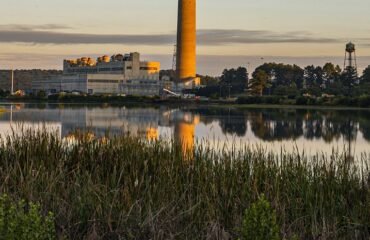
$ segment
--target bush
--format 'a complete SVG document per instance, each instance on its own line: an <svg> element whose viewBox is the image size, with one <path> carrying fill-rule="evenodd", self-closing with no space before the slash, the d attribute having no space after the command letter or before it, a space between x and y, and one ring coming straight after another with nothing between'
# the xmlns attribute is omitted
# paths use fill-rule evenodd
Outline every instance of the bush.
<svg viewBox="0 0 370 240"><path fill-rule="evenodd" d="M237 101L238 104L280 104L281 102L282 97L276 96L248 96L244 97L239 97Z"/></svg>
<svg viewBox="0 0 370 240"><path fill-rule="evenodd" d="M275 90L274 89L274 94L280 96L286 96L291 99L295 98L298 94L299 93L298 90L295 86L277 86Z"/></svg>
<svg viewBox="0 0 370 240"><path fill-rule="evenodd" d="M358 99L358 103L360 107L370 107L370 96L362 96Z"/></svg>
<svg viewBox="0 0 370 240"><path fill-rule="evenodd" d="M313 96L314 96L318 97L322 95L322 91L320 87L310 87L306 89L302 92L305 93L307 93Z"/></svg>
<svg viewBox="0 0 370 240"><path fill-rule="evenodd" d="M335 99L334 103L335 105L346 106L350 106L357 107L359 102L357 98L345 97L340 97L336 99Z"/></svg>
<svg viewBox="0 0 370 240"><path fill-rule="evenodd" d="M26 204L25 200L14 203L4 194L0 199L0 239L15 240L47 240L56 239L53 213L49 213L46 217L43 217L40 212L40 205L32 203Z"/></svg>
<svg viewBox="0 0 370 240"><path fill-rule="evenodd" d="M308 103L306 104L311 105L317 105L317 99L315 98L308 98Z"/></svg>
<svg viewBox="0 0 370 240"><path fill-rule="evenodd" d="M308 98L307 97L299 96L301 97L297 97L296 100L296 105L307 105L308 101Z"/></svg>
<svg viewBox="0 0 370 240"><path fill-rule="evenodd" d="M281 97L275 96L267 96L263 98L263 102L267 104L279 104L281 99Z"/></svg>
<svg viewBox="0 0 370 240"><path fill-rule="evenodd" d="M38 92L37 95L38 98L42 99L47 97L47 93L44 91L42 90Z"/></svg>
<svg viewBox="0 0 370 240"><path fill-rule="evenodd" d="M262 102L262 97L258 96L248 96L246 97L240 97L237 99L237 103L240 104L261 104Z"/></svg>
<svg viewBox="0 0 370 240"><path fill-rule="evenodd" d="M277 224L276 216L276 212L271 208L270 204L262 194L262 197L246 211L242 227L242 240L280 240L279 232L279 228Z"/></svg>

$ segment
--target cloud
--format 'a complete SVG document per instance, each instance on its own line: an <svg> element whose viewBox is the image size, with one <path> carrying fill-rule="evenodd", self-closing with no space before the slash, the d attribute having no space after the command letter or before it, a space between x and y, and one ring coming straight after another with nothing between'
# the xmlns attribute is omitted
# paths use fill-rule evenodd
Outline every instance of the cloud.
<svg viewBox="0 0 370 240"><path fill-rule="evenodd" d="M60 24L44 24L40 25L24 24L0 24L0 31L21 31L26 32L38 30L60 30L73 29L69 26Z"/></svg>
<svg viewBox="0 0 370 240"><path fill-rule="evenodd" d="M53 30L69 29L69 26L51 24L45 25L0 25L0 43L21 43L44 44L116 44L139 45L171 45L175 43L176 36L172 33L164 34L127 35L123 34L98 34L70 33ZM313 37L309 32L295 32L279 33L271 31L239 30L233 30L213 29L211 30L198 30L198 43L201 45L215 46L222 45L245 44L291 43L333 43L343 41L333 38L325 38Z"/></svg>
<svg viewBox="0 0 370 240"><path fill-rule="evenodd" d="M174 40L174 35L170 34L144 35L126 35L104 34L89 34L73 33L53 32L49 31L29 30L0 30L0 42L5 43L13 42L22 43L45 44L119 44L142 45L162 45L173 44Z"/></svg>
<svg viewBox="0 0 370 240"><path fill-rule="evenodd" d="M208 45L243 44L255 44L278 43L334 43L339 41L333 38L318 38L312 37L312 34L305 32L296 32L278 33L270 31L264 31L232 30L228 30L217 29L213 30L201 30L198 34L198 38L201 43L203 42Z"/></svg>

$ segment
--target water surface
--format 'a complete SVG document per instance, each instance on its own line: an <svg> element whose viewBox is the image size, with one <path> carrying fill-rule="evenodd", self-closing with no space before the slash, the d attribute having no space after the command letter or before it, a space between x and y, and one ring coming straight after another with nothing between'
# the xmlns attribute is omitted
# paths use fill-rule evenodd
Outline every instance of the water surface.
<svg viewBox="0 0 370 240"><path fill-rule="evenodd" d="M7 111L0 113L0 135L5 136L13 131L20 132L20 126L27 128L38 128L44 124L50 129L57 131L61 138L69 138L76 129L91 131L95 137L102 137L109 132L111 134L118 134L127 133L147 139L181 139L190 147L200 141L206 141L216 148L233 145L237 147L247 144L261 145L268 150L279 152L283 149L287 151L298 149L308 154L321 153L330 154L333 150L348 151L354 156L358 157L363 153L370 153L370 111L364 110L335 110L313 109L272 109L267 108L259 109L241 109L237 108L201 106L197 107L183 107L177 108L165 106L141 107L122 106L118 107L108 107L92 105L16 104L3 104L2 106Z"/></svg>

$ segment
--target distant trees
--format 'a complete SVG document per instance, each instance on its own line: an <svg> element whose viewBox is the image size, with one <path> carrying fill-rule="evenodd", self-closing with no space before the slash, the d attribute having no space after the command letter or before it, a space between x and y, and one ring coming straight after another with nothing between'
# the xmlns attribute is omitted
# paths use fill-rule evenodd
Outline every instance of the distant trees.
<svg viewBox="0 0 370 240"><path fill-rule="evenodd" d="M217 86L219 83L219 78L210 76L208 75L202 76L204 75L196 75L200 78L200 82L202 86Z"/></svg>
<svg viewBox="0 0 370 240"><path fill-rule="evenodd" d="M363 76L359 79L354 68L348 68L344 71L337 65L331 63L327 63L323 66L316 66L312 65L302 68L296 65L270 63L266 63L256 68L256 69L252 75L253 77L250 82L249 87L249 92L255 95L273 95L293 97L306 93L316 96L320 96L324 94L342 95L346 96L370 94L370 66L363 72Z"/></svg>
<svg viewBox="0 0 370 240"><path fill-rule="evenodd" d="M361 83L370 83L370 64L363 72L362 78L361 79Z"/></svg>
<svg viewBox="0 0 370 240"><path fill-rule="evenodd" d="M247 88L248 84L248 72L246 68L244 67L239 67L236 69L233 68L229 69L225 69L222 74L220 78L221 79L220 84L225 88L227 88L230 93L240 93L244 92Z"/></svg>
<svg viewBox="0 0 370 240"><path fill-rule="evenodd" d="M325 85L328 86L331 84L336 83L340 81L340 77L342 70L339 65L334 66L334 64L330 63L326 63L323 67L323 80Z"/></svg>
<svg viewBox="0 0 370 240"><path fill-rule="evenodd" d="M304 70L304 87L307 88L319 87L323 87L324 81L323 76L324 78L323 69L324 68L318 67L320 66L316 67L312 65L311 66L307 66Z"/></svg>
<svg viewBox="0 0 370 240"><path fill-rule="evenodd" d="M353 89L358 83L358 76L355 68L351 67L349 67L342 73L341 80L344 94L348 96L353 95Z"/></svg>
<svg viewBox="0 0 370 240"><path fill-rule="evenodd" d="M10 91L5 91L7 90L0 89L0 97L6 97L10 95Z"/></svg>
<svg viewBox="0 0 370 240"><path fill-rule="evenodd" d="M249 89L251 93L257 95L262 96L265 89L271 87L271 77L263 70L259 69L253 73L253 77L250 82L249 85Z"/></svg>
<svg viewBox="0 0 370 240"><path fill-rule="evenodd" d="M32 85L32 81L35 80L44 80L48 79L52 77L60 76L62 75L62 71L58 70L47 70L33 69L31 70L15 70L14 73L14 90L23 90L30 89ZM11 88L11 75L9 70L0 70L0 89L9 91Z"/></svg>
<svg viewBox="0 0 370 240"><path fill-rule="evenodd" d="M254 79L258 75L260 75L262 71L267 74L268 78L268 84L265 84L263 91L262 91L264 95L270 95L275 94L275 90L281 92L283 86L285 90L290 91L290 88L295 89L303 87L304 74L304 70L299 67L300 66L294 65L289 65L273 63L265 63L257 68L253 74L252 74ZM253 89L255 84L250 84L250 89L253 93Z"/></svg>
<svg viewBox="0 0 370 240"><path fill-rule="evenodd" d="M334 91L326 91L333 88L337 88L341 81L341 74L342 70L339 66L335 66L331 63L326 63L323 67L319 66L307 66L304 70L304 88L307 93L314 95L322 95L323 91L329 93L334 94Z"/></svg>
<svg viewBox="0 0 370 240"><path fill-rule="evenodd" d="M264 63L255 69L249 81L247 69L244 67L225 69L220 77L203 76L199 75L203 87L194 91L193 94L215 98L222 98L243 93L259 96L266 95L273 95L281 97L295 98L304 94L308 94L319 97L323 94L341 96L353 96L370 95L370 66L365 69L361 78L358 78L355 69L346 69L343 71L339 66L332 63L327 63L322 66L318 66L310 65L304 68L294 65L278 63Z"/></svg>

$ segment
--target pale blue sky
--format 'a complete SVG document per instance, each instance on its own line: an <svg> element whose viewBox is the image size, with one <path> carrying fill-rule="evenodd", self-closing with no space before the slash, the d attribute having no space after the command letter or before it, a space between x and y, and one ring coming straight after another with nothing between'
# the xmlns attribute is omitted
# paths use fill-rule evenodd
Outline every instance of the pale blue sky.
<svg viewBox="0 0 370 240"><path fill-rule="evenodd" d="M111 54L118 52L139 51L146 56L161 55L171 55L173 51L174 35L176 28L177 0L31 0L1 0L0 15L0 68L14 66L31 67L30 61L42 68L55 67L56 60L79 55L88 55ZM330 57L343 55L343 45L351 40L358 44L358 56L370 56L370 0L306 0L198 0L199 55L248 56ZM43 55L49 62L39 60Z"/></svg>

